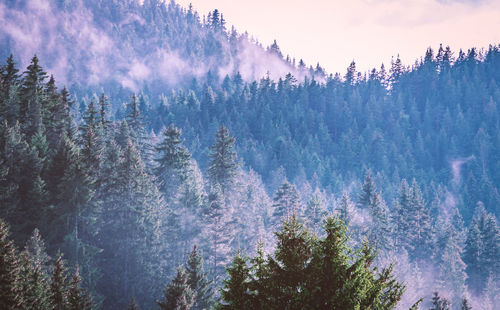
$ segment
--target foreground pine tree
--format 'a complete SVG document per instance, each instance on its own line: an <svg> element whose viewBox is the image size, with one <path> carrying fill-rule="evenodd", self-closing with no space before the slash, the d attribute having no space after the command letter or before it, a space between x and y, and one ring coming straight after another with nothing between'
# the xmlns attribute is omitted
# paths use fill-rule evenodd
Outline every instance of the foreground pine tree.
<svg viewBox="0 0 500 310"><path fill-rule="evenodd" d="M4 221L0 219L0 309L17 309L22 303L22 298L20 290L19 261L14 244L9 238L9 230L7 225Z"/></svg>
<svg viewBox="0 0 500 310"><path fill-rule="evenodd" d="M172 281L165 289L165 300L157 302L160 309L167 310L190 310L194 302L194 296L193 292L189 286L188 282L188 278L184 269L178 268L176 277Z"/></svg>
<svg viewBox="0 0 500 310"><path fill-rule="evenodd" d="M186 272L188 279L188 284L193 292L194 294L194 303L192 309L197 310L210 309L211 307L213 295L212 287L212 281L209 280L203 266L203 258L199 255L198 250L195 245L192 251L189 255L186 264Z"/></svg>
<svg viewBox="0 0 500 310"><path fill-rule="evenodd" d="M380 271L371 266L376 256L367 244L360 251L353 251L347 244L346 227L340 220L330 217L324 223L325 238L319 239L313 235L293 215L284 222L280 231L276 233L277 243L275 252L264 259L262 252L248 264L246 259L239 255L235 257L232 264L228 268L228 278L222 291L222 302L218 305L223 309L394 309L401 298L405 287L394 279L391 266Z"/></svg>

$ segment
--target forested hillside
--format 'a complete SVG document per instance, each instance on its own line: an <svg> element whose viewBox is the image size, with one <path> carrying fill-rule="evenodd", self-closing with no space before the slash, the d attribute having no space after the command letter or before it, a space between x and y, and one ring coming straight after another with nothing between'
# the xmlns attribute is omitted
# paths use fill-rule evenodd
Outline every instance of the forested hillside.
<svg viewBox="0 0 500 310"><path fill-rule="evenodd" d="M330 307L419 309L494 309L500 301L500 193L500 46L454 52L449 47L429 48L421 59L406 67L397 56L390 64L366 73L358 72L353 61L344 74L327 75L319 66L314 71L283 57L276 45L266 50L226 28L218 10L203 19L192 8L183 9L174 3L123 1L56 1L45 7L43 1L4 2L0 19L9 22L0 35L8 39L1 43L0 106L0 219L0 246L0 264L1 308L32 307L36 309L138 308L233 309L293 309ZM23 49L43 56L11 54L25 45L14 34L14 24L29 17L41 22L40 16L59 17L59 21L32 29L68 46L40 45ZM167 52L186 57L182 66L160 67L154 54ZM79 43L88 36L100 35L88 49ZM266 75L267 60L281 69ZM79 37L73 31L76 24L85 26ZM244 58L251 51L258 51L258 57ZM17 62L28 63L24 69Z"/></svg>
<svg viewBox="0 0 500 310"><path fill-rule="evenodd" d="M257 79L268 73L275 79L289 72L302 77L308 74L324 75L321 67L310 71L297 59L297 65L301 64L300 68L294 68L295 59L283 59L277 44L264 48L246 33L241 34L234 29L227 29L223 14L217 10L201 15L191 8L182 8L173 1L149 0L112 0L108 1L90 0L49 0L35 1L31 0L15 1L7 0L0 4L0 20L4 26L0 30L0 57L5 60L11 52L23 63L35 53L44 60L46 67L70 88L84 92L90 88L98 90L104 87L109 95L125 97L132 90L148 89L156 95L175 86L189 84L193 78L213 83L227 74L240 72L247 81Z"/></svg>

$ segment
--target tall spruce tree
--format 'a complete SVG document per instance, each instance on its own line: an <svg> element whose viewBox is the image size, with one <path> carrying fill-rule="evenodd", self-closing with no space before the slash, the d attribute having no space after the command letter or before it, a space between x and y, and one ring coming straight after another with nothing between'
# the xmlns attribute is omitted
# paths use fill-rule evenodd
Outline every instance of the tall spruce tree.
<svg viewBox="0 0 500 310"><path fill-rule="evenodd" d="M82 279L79 274L79 270L78 265L75 270L74 276L72 277L71 281L68 286L67 299L68 306L67 307L68 310L88 310L92 309L92 303L90 298L81 286Z"/></svg>
<svg viewBox="0 0 500 310"><path fill-rule="evenodd" d="M233 185L238 165L236 158L236 154L233 149L234 148L235 138L229 135L229 132L225 126L221 125L217 133L215 143L210 148L210 153L209 155L210 161L208 169L208 177L212 185L219 185L223 195Z"/></svg>
<svg viewBox="0 0 500 310"><path fill-rule="evenodd" d="M164 295L166 300L162 301L158 301L157 303L160 309L169 310L190 310L194 302L194 294L188 283L188 277L186 274L184 269L178 267L177 273L175 277L170 284L166 286Z"/></svg>
<svg viewBox="0 0 500 310"><path fill-rule="evenodd" d="M296 187L285 180L285 181L276 192L273 197L272 212L272 225L275 226L283 221L283 220L289 218L293 214L300 212L300 199Z"/></svg>
<svg viewBox="0 0 500 310"><path fill-rule="evenodd" d="M15 246L14 246L13 241L9 240L9 229L6 223L0 218L0 309L18 309L23 303L20 279L20 263Z"/></svg>
<svg viewBox="0 0 500 310"><path fill-rule="evenodd" d="M58 254L56 259L53 263L53 269L50 281L49 295L48 296L52 309L57 310L65 310L67 307L68 290L67 271L64 260L62 259L62 255Z"/></svg>
<svg viewBox="0 0 500 310"><path fill-rule="evenodd" d="M213 297L212 282L208 278L208 274L204 270L203 263L203 259L199 252L195 244L192 251L188 256L185 269L188 280L187 282L192 291L194 295L194 302L192 308L194 310L206 310L210 309L213 302Z"/></svg>
<svg viewBox="0 0 500 310"><path fill-rule="evenodd" d="M29 138L38 131L39 128L42 124L42 116L43 110L42 104L44 93L44 80L46 79L47 75L39 64L39 58L35 55L31 60L31 62L27 69L23 74L20 92L20 99L19 120L22 126L23 132Z"/></svg>
<svg viewBox="0 0 500 310"><path fill-rule="evenodd" d="M157 161L156 175L160 183L160 189L166 196L169 199L174 196L181 182L184 182L188 176L191 156L189 152L182 144L183 141L180 137L182 132L171 124L169 128L163 131L163 139L155 148L158 155Z"/></svg>
<svg viewBox="0 0 500 310"><path fill-rule="evenodd" d="M257 257L251 259L251 264L239 254L233 259L233 264L228 267L228 275L222 295L221 308L234 309L304 309L305 304L310 309L394 309L403 294L404 286L396 281L392 273L392 267L379 271L371 266L375 256L367 245L361 251L355 252L347 245L346 226L336 219L328 218L325 222L325 237L320 239L310 234L293 214L288 220L284 222L280 231L276 233L277 243L275 253L265 258L259 249Z"/></svg>

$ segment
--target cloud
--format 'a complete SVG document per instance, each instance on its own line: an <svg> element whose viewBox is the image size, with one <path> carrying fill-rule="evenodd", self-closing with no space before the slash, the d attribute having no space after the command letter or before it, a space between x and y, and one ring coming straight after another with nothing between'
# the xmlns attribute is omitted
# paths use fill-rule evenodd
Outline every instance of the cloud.
<svg viewBox="0 0 500 310"><path fill-rule="evenodd" d="M462 158L456 159L451 161L450 165L452 170L453 178L453 183L457 185L460 183L461 179L461 169L462 165L471 160L475 158L472 154L471 156L470 156L466 158Z"/></svg>

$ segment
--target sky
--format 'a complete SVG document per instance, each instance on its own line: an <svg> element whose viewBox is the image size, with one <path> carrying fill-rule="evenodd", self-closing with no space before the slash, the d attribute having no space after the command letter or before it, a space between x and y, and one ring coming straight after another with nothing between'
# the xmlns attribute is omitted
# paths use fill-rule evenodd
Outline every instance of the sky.
<svg viewBox="0 0 500 310"><path fill-rule="evenodd" d="M425 50L430 46L436 51L440 44L449 45L457 56L460 48L466 50L472 47L487 48L491 44L500 44L500 0L313 0L175 0L186 8L191 2L201 17L216 8L223 13L229 29L233 24L239 33L246 31L265 46L269 45L276 39L284 55L288 54L297 61L301 58L309 65L315 66L317 62L330 73L338 72L344 73L350 62L355 60L358 71L366 71L374 67L380 68L382 61L386 66L390 65L391 57L399 54L405 64L410 65L425 54Z"/></svg>

